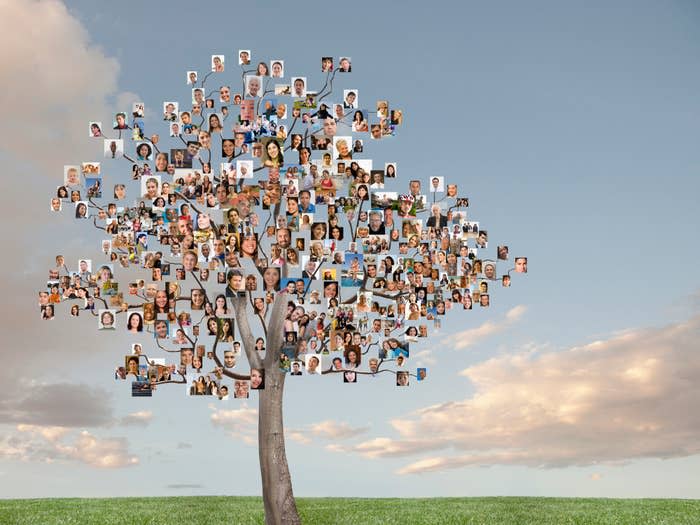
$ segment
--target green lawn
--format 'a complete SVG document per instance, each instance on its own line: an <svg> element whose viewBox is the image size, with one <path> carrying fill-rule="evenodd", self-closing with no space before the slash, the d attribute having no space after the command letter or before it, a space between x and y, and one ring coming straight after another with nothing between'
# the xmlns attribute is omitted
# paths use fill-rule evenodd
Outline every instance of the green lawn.
<svg viewBox="0 0 700 525"><path fill-rule="evenodd" d="M579 524L641 525L646 524L700 524L700 500L675 500L647 499L643 500L499 497L495 498L381 499L346 498L299 498L297 502L303 523L324 525L339 524L369 525L374 524L432 524L439 525L460 524L550 524L554 525ZM94 525L179 525L258 524L263 523L262 499L251 497L201 497L145 498L0 500L0 525L30 525L87 524Z"/></svg>

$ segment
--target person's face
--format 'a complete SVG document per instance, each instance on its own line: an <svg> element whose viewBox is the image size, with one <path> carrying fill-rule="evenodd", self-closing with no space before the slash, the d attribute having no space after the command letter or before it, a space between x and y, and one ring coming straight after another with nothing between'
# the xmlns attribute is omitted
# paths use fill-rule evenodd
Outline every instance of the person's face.
<svg viewBox="0 0 700 525"><path fill-rule="evenodd" d="M193 305L198 306L202 306L204 302L204 295L202 291L198 289L194 289L196 290L192 290L191 298Z"/></svg>
<svg viewBox="0 0 700 525"><path fill-rule="evenodd" d="M337 144L337 148L340 156L343 157L347 156L349 153L349 149L347 144L348 143L343 140L344 141L338 141Z"/></svg>
<svg viewBox="0 0 700 525"><path fill-rule="evenodd" d="M196 264L196 257L194 254L190 253L186 253L183 257L183 264L185 271L192 271L194 268Z"/></svg>
<svg viewBox="0 0 700 525"><path fill-rule="evenodd" d="M518 273L527 273L527 259L523 257L520 257L516 259L515 264L515 271Z"/></svg>
<svg viewBox="0 0 700 525"><path fill-rule="evenodd" d="M197 155L199 147L197 144L193 143L188 143L187 148L188 153L191 157L195 157ZM216 120L216 124L218 125L218 117Z"/></svg>
<svg viewBox="0 0 700 525"><path fill-rule="evenodd" d="M230 368L234 366L235 364L235 356L233 351L225 351L224 354L224 363L225 367Z"/></svg>
<svg viewBox="0 0 700 525"><path fill-rule="evenodd" d="M297 78L294 82L294 86L295 94L298 96L302 95L304 91L304 84L303 80Z"/></svg>
<svg viewBox="0 0 700 525"><path fill-rule="evenodd" d="M251 388L256 389L260 387L262 383L262 375L260 371L256 369L252 369L254 370L251 370Z"/></svg>
<svg viewBox="0 0 700 525"><path fill-rule="evenodd" d="M238 398L248 398L249 384L245 381L235 381L235 389L234 396Z"/></svg>
<svg viewBox="0 0 700 525"><path fill-rule="evenodd" d="M249 94L254 97L257 96L260 89L260 83L259 79L255 78L251 78L248 83Z"/></svg>
<svg viewBox="0 0 700 525"><path fill-rule="evenodd" d="M165 307L168 303L167 295L165 291L163 290L158 290L156 293L155 302L158 307L161 308Z"/></svg>
<svg viewBox="0 0 700 525"><path fill-rule="evenodd" d="M353 104L356 98L355 94L353 93L349 93L346 99L348 103L349 104Z"/></svg>
<svg viewBox="0 0 700 525"><path fill-rule="evenodd" d="M242 51L240 54L240 59L242 64L248 64L249 62L249 53L245 51Z"/></svg>
<svg viewBox="0 0 700 525"><path fill-rule="evenodd" d="M300 164L308 164L310 156L310 153L307 148L300 150L299 153Z"/></svg>
<svg viewBox="0 0 700 525"><path fill-rule="evenodd" d="M214 240L214 251L216 255L219 255L224 253L225 246L223 240L219 239L215 239L217 240ZM235 236L231 238L235 239Z"/></svg>
<svg viewBox="0 0 700 525"><path fill-rule="evenodd" d="M229 102L230 100L230 88L227 86L222 86L220 89L220 96L222 101L225 102Z"/></svg>
<svg viewBox="0 0 700 525"><path fill-rule="evenodd" d="M199 214L197 218L197 222L199 230L208 229L210 226L210 219L208 215L206 214Z"/></svg>
<svg viewBox="0 0 700 525"><path fill-rule="evenodd" d="M148 197L155 197L157 196L158 184L154 181L148 181L146 185Z"/></svg>
<svg viewBox="0 0 700 525"><path fill-rule="evenodd" d="M335 119L331 117L329 117L324 120L323 126L324 134L329 137L335 136L337 129L337 125Z"/></svg>
<svg viewBox="0 0 700 525"><path fill-rule="evenodd" d="M156 333L158 338L165 338L167 335L167 326L165 322L158 322L156 325Z"/></svg>
<svg viewBox="0 0 700 525"><path fill-rule="evenodd" d="M78 173L77 169L73 168L69 168L67 172L67 180L69 184L76 184L78 181Z"/></svg>
<svg viewBox="0 0 700 525"><path fill-rule="evenodd" d="M238 275L233 275L230 281L231 288L235 290L240 290L241 288L242 280L242 276Z"/></svg>
<svg viewBox="0 0 700 525"><path fill-rule="evenodd" d="M325 287L324 292L325 290L325 295L327 298L331 298L336 297L337 293L337 284L335 283L330 283Z"/></svg>
<svg viewBox="0 0 700 525"><path fill-rule="evenodd" d="M241 248L243 253L247 255L253 255L257 248L257 242L254 236L245 236L241 244Z"/></svg>
<svg viewBox="0 0 700 525"><path fill-rule="evenodd" d="M125 118L122 114L118 114L116 117L117 124L119 127L123 127L125 123Z"/></svg>
<svg viewBox="0 0 700 525"><path fill-rule="evenodd" d="M275 159L278 157L279 153L279 147L276 141L270 141L267 145L267 153L270 159Z"/></svg>
<svg viewBox="0 0 700 525"><path fill-rule="evenodd" d="M281 248L286 248L289 246L291 241L290 234L289 230L285 229L278 229L277 232L277 241Z"/></svg>
<svg viewBox="0 0 700 525"><path fill-rule="evenodd" d="M128 365L128 369L130 374L138 375L138 361L135 359L133 359L129 361Z"/></svg>
<svg viewBox="0 0 700 525"><path fill-rule="evenodd" d="M208 149L210 148L211 140L209 134L204 132L200 132L198 136L198 140L203 148Z"/></svg>

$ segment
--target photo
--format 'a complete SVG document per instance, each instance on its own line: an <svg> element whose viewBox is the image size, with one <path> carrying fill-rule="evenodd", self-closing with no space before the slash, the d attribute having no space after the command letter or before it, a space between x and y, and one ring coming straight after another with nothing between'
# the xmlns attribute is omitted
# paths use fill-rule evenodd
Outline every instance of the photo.
<svg viewBox="0 0 700 525"><path fill-rule="evenodd" d="M141 197L147 199L154 200L160 196L161 175L153 175L148 177L142 177L140 183L141 181Z"/></svg>
<svg viewBox="0 0 700 525"><path fill-rule="evenodd" d="M333 150L335 153L335 160L352 160L352 152L350 148L352 141L352 136L334 136L333 139Z"/></svg>
<svg viewBox="0 0 700 525"><path fill-rule="evenodd" d="M284 77L284 60L275 59L270 62L270 66L271 74L272 78L280 78Z"/></svg>
<svg viewBox="0 0 700 525"><path fill-rule="evenodd" d="M145 104L142 102L135 102L133 103L132 104L132 118L136 119L139 118L144 118L145 116Z"/></svg>
<svg viewBox="0 0 700 525"><path fill-rule="evenodd" d="M310 355L308 354L304 356L305 362L306 373L312 375L321 375L322 367L322 355Z"/></svg>
<svg viewBox="0 0 700 525"><path fill-rule="evenodd" d="M273 137L263 137L261 140L263 148L262 151L262 158L261 158L263 166L270 168L278 168L282 167L284 163L283 144L277 139Z"/></svg>
<svg viewBox="0 0 700 525"><path fill-rule="evenodd" d="M240 106L240 117L241 121L251 123L255 118L255 101L250 99L246 99L241 101Z"/></svg>
<svg viewBox="0 0 700 525"><path fill-rule="evenodd" d="M245 77L246 91L246 96L255 98L258 97L262 97L263 93L263 81L261 76L255 75L248 75Z"/></svg>
<svg viewBox="0 0 700 525"><path fill-rule="evenodd" d="M236 379L234 383L234 399L249 399L250 381L240 380Z"/></svg>
<svg viewBox="0 0 700 525"><path fill-rule="evenodd" d="M343 73L347 73L351 72L352 69L351 64L351 58L349 57L340 57L338 64L337 72Z"/></svg>
<svg viewBox="0 0 700 525"><path fill-rule="evenodd" d="M352 131L356 133L360 133L369 132L369 127L367 118L368 114L367 110L361 110L357 109L352 112Z"/></svg>
<svg viewBox="0 0 700 525"><path fill-rule="evenodd" d="M440 176L433 176L430 180L430 192L444 192L444 177Z"/></svg>
<svg viewBox="0 0 700 525"><path fill-rule="evenodd" d="M253 178L254 174L253 161L251 160L236 160L236 171L238 179L249 179Z"/></svg>
<svg viewBox="0 0 700 525"><path fill-rule="evenodd" d="M75 204L75 219L89 219L88 202L84 201L76 201Z"/></svg>
<svg viewBox="0 0 700 525"><path fill-rule="evenodd" d="M198 78L197 71L187 71L186 78L187 85L188 84L193 85L197 83Z"/></svg>
<svg viewBox="0 0 700 525"><path fill-rule="evenodd" d="M331 73L333 70L334 65L333 58L334 57L332 57L325 56L321 58L321 72L327 73Z"/></svg>
<svg viewBox="0 0 700 525"><path fill-rule="evenodd" d="M89 129L88 136L91 137L95 138L102 137L102 122L98 121L91 121L89 124Z"/></svg>
<svg viewBox="0 0 700 525"><path fill-rule="evenodd" d="M68 165L64 167L64 182L65 186L70 187L77 187L81 185L81 180L79 172L79 167L74 165Z"/></svg>
<svg viewBox="0 0 700 525"><path fill-rule="evenodd" d="M136 144L136 159L140 161L151 161L152 159L153 150L150 144L146 142L141 142Z"/></svg>
<svg viewBox="0 0 700 525"><path fill-rule="evenodd" d="M104 154L105 158L111 158L113 159L122 157L124 153L124 144L122 139L104 139Z"/></svg>
<svg viewBox="0 0 700 525"><path fill-rule="evenodd" d="M355 89L345 89L343 92L343 107L345 110L350 109L355 109L359 107L358 91Z"/></svg>
<svg viewBox="0 0 700 525"><path fill-rule="evenodd" d="M168 121L174 121L178 120L179 105L178 102L172 101L167 101L163 103L163 120Z"/></svg>
<svg viewBox="0 0 700 525"><path fill-rule="evenodd" d="M126 112L119 112L115 114L113 125L113 130L124 130L128 129L127 115Z"/></svg>
<svg viewBox="0 0 700 525"><path fill-rule="evenodd" d="M250 49L239 49L238 52L238 64L241 65L249 65L252 57Z"/></svg>
<svg viewBox="0 0 700 525"><path fill-rule="evenodd" d="M292 92L292 96L299 98L306 96L307 90L306 77L291 77Z"/></svg>
<svg viewBox="0 0 700 525"><path fill-rule="evenodd" d="M211 55L211 72L224 72L224 65L225 59L224 55Z"/></svg>
<svg viewBox="0 0 700 525"><path fill-rule="evenodd" d="M98 330L114 330L116 317L115 315L116 311L109 309L100 309L97 316L98 322Z"/></svg>

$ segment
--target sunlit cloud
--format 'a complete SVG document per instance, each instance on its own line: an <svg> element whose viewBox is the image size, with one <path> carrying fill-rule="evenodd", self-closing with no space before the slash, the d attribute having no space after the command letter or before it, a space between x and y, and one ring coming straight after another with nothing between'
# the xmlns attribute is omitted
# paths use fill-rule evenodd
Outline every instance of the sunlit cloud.
<svg viewBox="0 0 700 525"><path fill-rule="evenodd" d="M63 427L21 424L16 426L15 430L0 437L0 458L23 461L35 461L51 463L61 461L80 463L97 468L120 468L137 465L139 461L138 457L130 452L128 442L125 438L115 437L98 437L85 430L79 432Z"/></svg>
<svg viewBox="0 0 700 525"><path fill-rule="evenodd" d="M441 344L457 350L467 348L477 343L482 340L504 331L512 325L520 320L526 311L526 307L522 305L518 305L508 311L502 320L498 321L486 321L477 327L461 331L442 338Z"/></svg>
<svg viewBox="0 0 700 525"><path fill-rule="evenodd" d="M696 349L700 335L699 315L684 322L658 328L630 330L595 342L561 351L530 351L494 358L467 368L460 373L473 383L475 394L468 399L429 406L390 423L399 436L374 438L354 445L333 447L337 451L357 453L372 458L416 455L442 450L450 453L421 458L399 470L400 474L432 472L478 465L522 465L534 467L557 467L614 464L642 458L668 458L683 457L700 453L700 411L696 410L700 403L700 354Z"/></svg>

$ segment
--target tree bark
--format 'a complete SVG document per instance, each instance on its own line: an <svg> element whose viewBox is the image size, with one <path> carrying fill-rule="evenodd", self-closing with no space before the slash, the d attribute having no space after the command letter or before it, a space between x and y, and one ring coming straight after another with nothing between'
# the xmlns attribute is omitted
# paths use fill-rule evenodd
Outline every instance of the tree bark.
<svg viewBox="0 0 700 525"><path fill-rule="evenodd" d="M283 424L283 398L285 375L278 367L266 370L265 379L265 389L260 391L259 402L259 425L258 429L259 445L259 455L266 525L295 525L301 523L296 506L286 455Z"/></svg>
<svg viewBox="0 0 700 525"><path fill-rule="evenodd" d="M258 421L259 457L266 525L296 525L301 523L296 506L286 455L284 436L283 401L285 374L279 367L279 360L284 337L284 323L288 299L285 293L277 293L267 323L266 359L261 360L254 346L254 337L248 321L248 306L244 297L239 297L235 304L238 328L251 367L264 368L265 388L259 391L259 416Z"/></svg>

